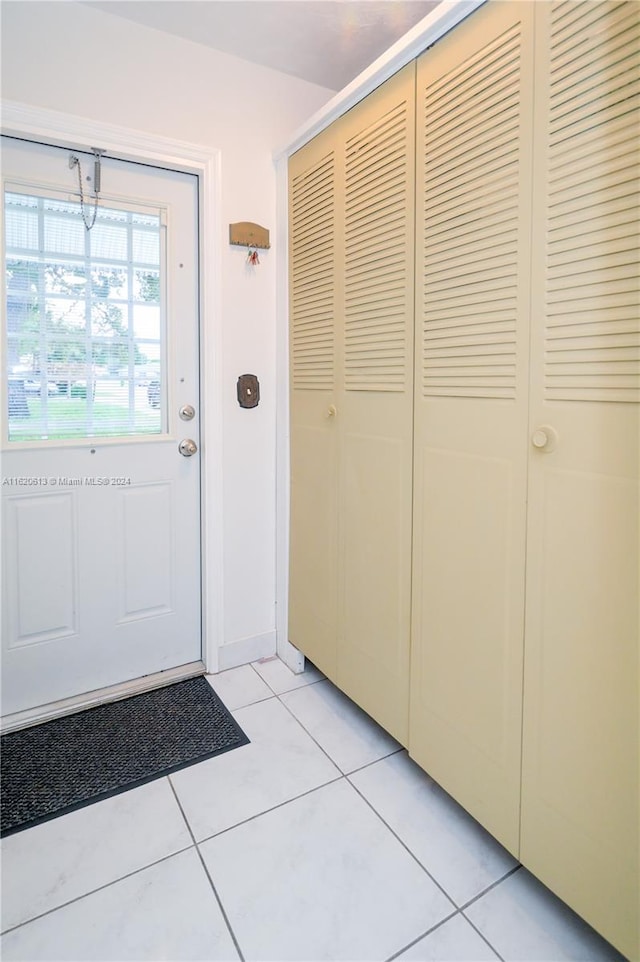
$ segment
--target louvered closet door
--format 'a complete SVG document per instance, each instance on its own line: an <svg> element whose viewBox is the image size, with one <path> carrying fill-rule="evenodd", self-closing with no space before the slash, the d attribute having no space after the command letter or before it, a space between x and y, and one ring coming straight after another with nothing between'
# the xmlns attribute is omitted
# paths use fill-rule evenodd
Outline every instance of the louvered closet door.
<svg viewBox="0 0 640 962"><path fill-rule="evenodd" d="M339 606L338 685L401 742L407 744L411 561L413 355L413 261L415 138L415 64L411 63L343 117L340 124L344 169L344 203L341 207L344 235L344 306L340 348L343 356L343 375L338 394L336 424L340 438Z"/></svg>
<svg viewBox="0 0 640 962"><path fill-rule="evenodd" d="M638 492L640 368L638 248L640 152L640 6L636 3L564 3L537 5L538 60L534 247L530 478L522 824L522 860L630 959L640 956L638 936L639 903L638 667Z"/></svg>
<svg viewBox="0 0 640 962"><path fill-rule="evenodd" d="M417 204L414 561L410 754L513 853L518 852L519 828L527 432L532 91L532 5L528 3L488 3L418 60Z"/></svg>
<svg viewBox="0 0 640 962"><path fill-rule="evenodd" d="M289 639L317 664L332 680L397 738L406 743L408 735L408 691L411 555L413 358L413 268L415 137L415 65L411 63L291 158L289 170L290 192L291 412L292 487Z"/></svg>
<svg viewBox="0 0 640 962"><path fill-rule="evenodd" d="M291 158L289 168L290 383L291 421L291 520L289 618L289 639L332 678L336 673L337 620L338 442L334 415L337 370L336 310L342 296L341 277L337 269L341 240L336 228L336 179L340 173L332 130L325 132Z"/></svg>

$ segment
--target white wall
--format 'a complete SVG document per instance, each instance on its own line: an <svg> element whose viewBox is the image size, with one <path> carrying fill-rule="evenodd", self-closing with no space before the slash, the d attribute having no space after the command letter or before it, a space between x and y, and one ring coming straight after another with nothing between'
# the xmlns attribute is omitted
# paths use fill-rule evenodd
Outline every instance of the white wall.
<svg viewBox="0 0 640 962"><path fill-rule="evenodd" d="M275 240L276 186L272 153L307 118L331 97L334 92L76 3L3 0L2 7L2 95L5 100L52 109L221 150L222 167L222 225L225 232L221 269L221 310L224 392L223 423L223 625L221 667L275 651L275 552L276 533L275 448L276 391L275 376L276 319L275 304L275 249L262 253L260 267L247 269L244 250L227 245L227 224L248 219L270 228L272 248ZM236 398L236 378L247 371L259 375L262 396L258 409L240 410Z"/></svg>

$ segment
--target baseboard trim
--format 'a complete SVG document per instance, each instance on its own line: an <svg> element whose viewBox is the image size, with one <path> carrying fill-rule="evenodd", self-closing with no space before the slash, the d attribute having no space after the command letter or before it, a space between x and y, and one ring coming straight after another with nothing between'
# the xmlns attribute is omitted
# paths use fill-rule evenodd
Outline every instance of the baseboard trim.
<svg viewBox="0 0 640 962"><path fill-rule="evenodd" d="M218 650L218 670L223 671L249 663L276 654L276 631L274 630L263 634L242 639L227 645L221 646Z"/></svg>

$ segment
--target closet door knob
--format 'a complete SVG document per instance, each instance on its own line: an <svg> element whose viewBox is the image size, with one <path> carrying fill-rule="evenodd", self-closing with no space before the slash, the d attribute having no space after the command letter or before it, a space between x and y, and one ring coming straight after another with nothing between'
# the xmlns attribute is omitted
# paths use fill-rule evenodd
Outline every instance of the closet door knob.
<svg viewBox="0 0 640 962"><path fill-rule="evenodd" d="M335 406L336 405L331 404L328 408L326 416L328 418L332 418L336 416L337 414L337 410Z"/></svg>
<svg viewBox="0 0 640 962"><path fill-rule="evenodd" d="M551 426L543 425L535 430L532 435L532 443L535 448L545 453L549 453L555 449L558 438L557 432Z"/></svg>

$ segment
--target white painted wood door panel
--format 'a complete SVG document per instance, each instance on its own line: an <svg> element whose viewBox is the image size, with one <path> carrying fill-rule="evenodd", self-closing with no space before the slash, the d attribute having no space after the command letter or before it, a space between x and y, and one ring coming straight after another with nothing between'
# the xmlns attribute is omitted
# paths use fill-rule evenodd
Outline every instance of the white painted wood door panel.
<svg viewBox="0 0 640 962"><path fill-rule="evenodd" d="M68 418L77 407L83 382L67 383L63 397L53 375L24 371L25 338L18 341L11 330L5 354L18 370L4 378L2 484L3 516L3 716L193 662L201 659L200 598L200 455L186 458L178 452L178 441L187 436L199 443L199 415L197 181L192 175L103 158L99 223L103 211L115 212L133 240L118 262L114 254L118 224L103 224L100 253L76 265L67 257L71 272L84 273L83 295L88 321L78 321L93 353L83 400L94 411L85 431L66 438L55 417L67 403ZM19 198L35 197L41 205L78 201L77 172L68 168L70 151L3 138L3 188ZM39 253L25 249L20 255L33 266L33 290L23 293L42 334L55 312L55 297L69 314L77 303L67 289L48 300L42 262L64 262L66 255L55 253L53 214ZM127 369L117 372L113 363L98 364L107 349L95 321L96 302L85 293L90 284L94 293L110 269L128 277L128 289L109 291L121 319L108 347L131 340ZM158 219L158 270L137 269L142 233L135 241L137 218ZM37 393L27 395L28 416L21 421L9 416L8 380ZM131 287L155 283L152 310ZM197 415L189 423L179 419L178 409L192 403ZM158 345L148 331L153 309L160 334ZM93 170L91 155L79 154L85 174ZM108 408L116 426L111 430L99 417ZM151 358L152 368L144 379L143 357ZM102 405L103 392L111 392L112 407ZM49 421L43 416L46 395Z"/></svg>

